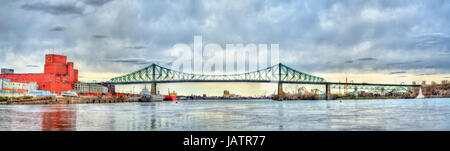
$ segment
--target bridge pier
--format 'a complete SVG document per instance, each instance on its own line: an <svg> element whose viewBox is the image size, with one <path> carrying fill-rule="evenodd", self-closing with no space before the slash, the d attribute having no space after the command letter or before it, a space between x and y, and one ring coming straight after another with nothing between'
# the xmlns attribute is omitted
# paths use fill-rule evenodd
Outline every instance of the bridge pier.
<svg viewBox="0 0 450 151"><path fill-rule="evenodd" d="M329 100L331 97L331 92L330 85L328 84L324 85L326 86L325 97L326 100Z"/></svg>
<svg viewBox="0 0 450 151"><path fill-rule="evenodd" d="M278 84L278 93L277 91L278 95L278 100L283 100L284 98L283 85L280 81Z"/></svg>
<svg viewBox="0 0 450 151"><path fill-rule="evenodd" d="M151 93L150 91L151 95L157 95L156 90L157 92L156 87L157 86L156 83L152 83L151 88Z"/></svg>

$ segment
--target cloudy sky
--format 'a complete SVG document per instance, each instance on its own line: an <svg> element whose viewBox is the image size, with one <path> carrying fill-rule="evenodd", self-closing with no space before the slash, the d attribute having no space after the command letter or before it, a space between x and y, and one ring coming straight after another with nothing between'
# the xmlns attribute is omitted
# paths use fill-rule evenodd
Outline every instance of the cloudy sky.
<svg viewBox="0 0 450 151"><path fill-rule="evenodd" d="M190 1L128 0L2 0L0 7L0 68L14 68L16 72L31 73L43 72L44 54L53 53L67 55L69 60L75 62L75 66L80 70L80 80L107 80L112 77L137 70L155 62L169 62L175 59L170 51L176 43L192 44L194 35L203 36L203 43L218 43L224 47L228 43L256 43L279 44L281 61L285 64L301 71L324 77L328 81L343 81L347 75L352 80L363 82L383 82L396 83L426 80L431 81L450 80L450 0L422 0L418 1L388 0L383 1L361 0L332 1L320 0L309 1L289 0L244 0L240 1L220 0Z"/></svg>

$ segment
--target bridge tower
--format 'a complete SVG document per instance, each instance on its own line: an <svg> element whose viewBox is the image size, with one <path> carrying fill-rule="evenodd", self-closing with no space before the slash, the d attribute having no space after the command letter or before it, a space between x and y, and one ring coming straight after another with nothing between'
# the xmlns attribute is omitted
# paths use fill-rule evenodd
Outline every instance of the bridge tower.
<svg viewBox="0 0 450 151"><path fill-rule="evenodd" d="M278 65L278 93L277 91L278 95L278 99L280 100L283 100L285 96L283 90L283 84L281 83L282 79L281 80L282 72L282 65L280 62Z"/></svg>
<svg viewBox="0 0 450 151"><path fill-rule="evenodd" d="M324 85L326 86L325 95L325 99L328 100L329 100L331 96L331 92L330 85L328 84Z"/></svg>
<svg viewBox="0 0 450 151"><path fill-rule="evenodd" d="M157 89L156 91L157 86L156 88L157 84L156 83L152 83L151 88L151 93L150 91L151 95L157 95Z"/></svg>
<svg viewBox="0 0 450 151"><path fill-rule="evenodd" d="M278 99L280 100L283 100L284 98L283 85L280 81L278 84L278 93L277 91L278 95Z"/></svg>

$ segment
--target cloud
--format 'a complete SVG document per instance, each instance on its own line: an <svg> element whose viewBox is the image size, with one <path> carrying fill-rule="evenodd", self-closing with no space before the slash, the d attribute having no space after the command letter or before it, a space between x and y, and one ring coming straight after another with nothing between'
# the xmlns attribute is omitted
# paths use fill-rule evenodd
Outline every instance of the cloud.
<svg viewBox="0 0 450 151"><path fill-rule="evenodd" d="M64 27L58 26L55 27L50 29L49 31L57 31L55 32L59 31L63 31L64 29Z"/></svg>
<svg viewBox="0 0 450 151"><path fill-rule="evenodd" d="M41 66L35 65L26 65L26 67L29 67L36 68Z"/></svg>
<svg viewBox="0 0 450 151"><path fill-rule="evenodd" d="M108 36L100 35L94 35L91 37L98 39L102 39L107 37Z"/></svg>
<svg viewBox="0 0 450 151"><path fill-rule="evenodd" d="M434 75L436 74L430 73L424 73L422 74L418 74L415 76L423 76Z"/></svg>
<svg viewBox="0 0 450 151"><path fill-rule="evenodd" d="M391 72L388 74L403 74L408 72L405 71L400 71L396 72Z"/></svg>
<svg viewBox="0 0 450 151"><path fill-rule="evenodd" d="M402 65L406 65L410 63L406 62L398 62L396 63L389 63L385 65L389 66L393 66Z"/></svg>
<svg viewBox="0 0 450 151"><path fill-rule="evenodd" d="M416 42L415 46L422 48L432 48L437 46L440 47L444 45L446 47L450 46L450 44L448 44L448 42L450 39L450 34L446 33L436 32L438 33L425 33L414 37Z"/></svg>
<svg viewBox="0 0 450 151"><path fill-rule="evenodd" d="M360 58L357 60L362 61L373 61L377 59L375 58Z"/></svg>
<svg viewBox="0 0 450 151"><path fill-rule="evenodd" d="M355 62L351 60L347 60L349 61L345 61L345 63L349 64Z"/></svg>
<svg viewBox="0 0 450 151"><path fill-rule="evenodd" d="M105 61L120 63L132 64L141 65L146 65L146 64L150 65L151 63L151 62L145 59L141 58L122 58L118 59L109 59Z"/></svg>
<svg viewBox="0 0 450 151"><path fill-rule="evenodd" d="M254 0L236 1L219 0L215 1L170 1L148 0L143 1L75 0L54 1L50 0L40 0L38 1L4 1L0 7L0 42L0 66L13 66L7 61L7 56L29 56L34 63L40 63L47 49L56 49L73 60L80 71L87 72L131 72L139 69L151 60L164 60L167 64L177 59L167 53L176 43L183 43L193 46L193 36L198 35L203 36L203 44L216 43L225 48L226 44L247 43L264 44L280 44L280 57L285 64L291 67L308 73L317 72L350 72L379 71L385 73L400 71L415 73L411 70L421 70L428 69L434 73L445 74L450 73L450 37L449 1L379 1L375 0L357 1L278 1L274 0L258 1ZM109 60L112 58L127 58L124 60Z"/></svg>
<svg viewBox="0 0 450 151"><path fill-rule="evenodd" d="M142 46L129 46L124 48L135 49L143 49L148 47Z"/></svg>
<svg viewBox="0 0 450 151"><path fill-rule="evenodd" d="M35 3L27 3L21 6L22 9L30 11L38 11L54 15L82 15L84 10L84 8L83 7L79 7L73 4L67 3L54 4L39 2Z"/></svg>
<svg viewBox="0 0 450 151"><path fill-rule="evenodd" d="M82 2L88 5L96 6L99 7L97 6L102 6L112 1L113 0L85 0Z"/></svg>
<svg viewBox="0 0 450 151"><path fill-rule="evenodd" d="M171 67L172 63L171 61L167 61L166 59L153 59L135 58L114 58L110 59L105 59L104 61L110 62L113 63L117 63L127 65L137 65L142 68L143 67L153 64L157 64L164 67Z"/></svg>

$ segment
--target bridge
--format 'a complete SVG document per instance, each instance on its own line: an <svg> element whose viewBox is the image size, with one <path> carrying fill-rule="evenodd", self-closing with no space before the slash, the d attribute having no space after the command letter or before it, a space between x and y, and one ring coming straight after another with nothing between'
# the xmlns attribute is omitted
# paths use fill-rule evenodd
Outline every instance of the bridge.
<svg viewBox="0 0 450 151"><path fill-rule="evenodd" d="M359 83L351 83L327 82L324 78L304 73L291 68L281 63L263 69L251 72L236 74L230 74L214 75L202 74L186 73L177 71L154 64L151 65L134 72L121 76L113 78L106 82L101 83L104 84L114 84L112 85L121 84L152 84L151 90L151 94L156 95L156 83L172 83L195 82L245 82L268 83L278 83L278 96L283 96L283 84L301 84L324 85L326 90L325 93L327 100L331 94L331 88L336 88L343 86L358 89L380 89L380 87L399 87L404 90L408 87L419 87L420 85L390 84ZM334 85L333 87L329 86Z"/></svg>

